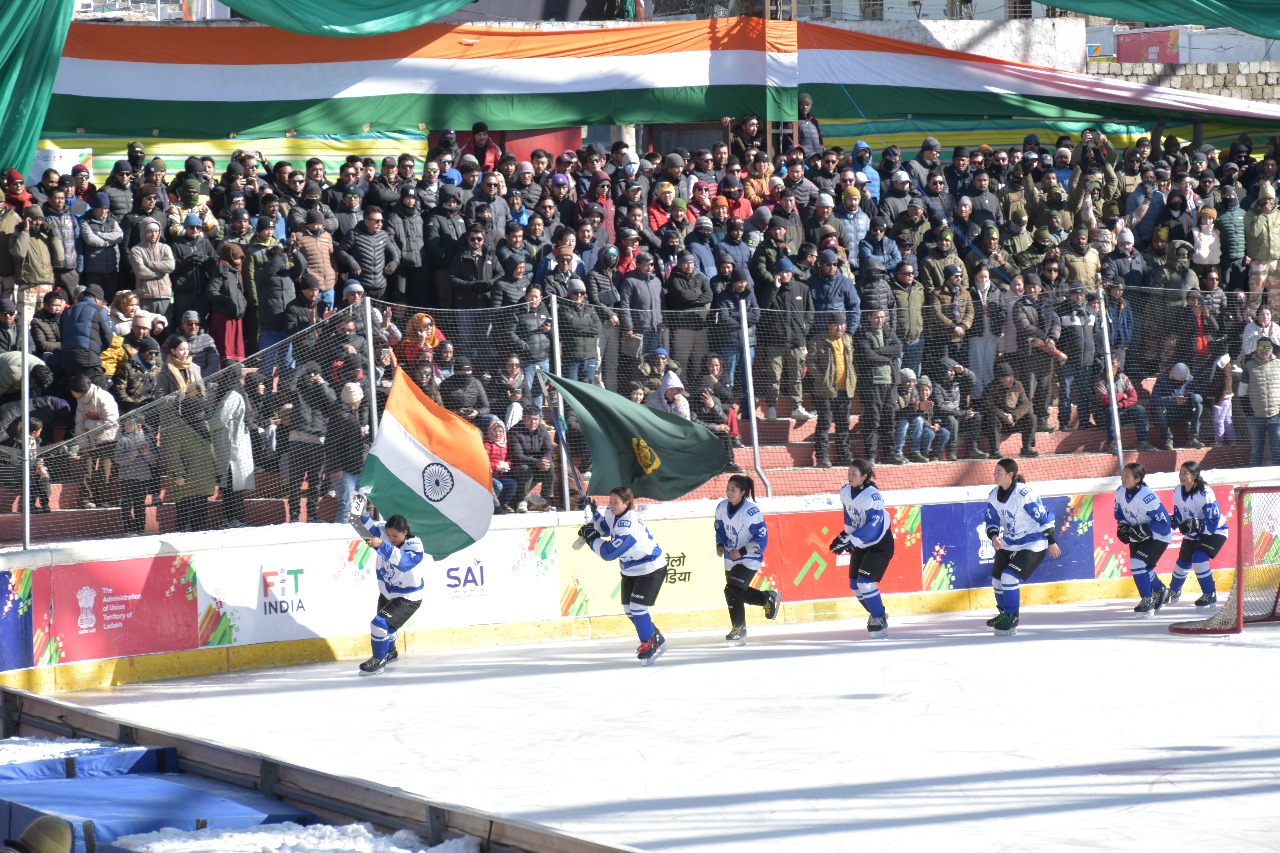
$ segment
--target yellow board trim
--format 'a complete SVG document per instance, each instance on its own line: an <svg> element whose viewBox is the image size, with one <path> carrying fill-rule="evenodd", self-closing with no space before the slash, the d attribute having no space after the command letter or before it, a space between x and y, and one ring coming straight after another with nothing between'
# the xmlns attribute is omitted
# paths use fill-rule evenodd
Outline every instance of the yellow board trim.
<svg viewBox="0 0 1280 853"><path fill-rule="evenodd" d="M369 637L365 636L299 640L234 647L222 647L65 664L0 673L0 686L47 695L99 689L122 685L254 669L362 659L369 655ZM629 619L618 615L533 622L444 628L401 632L399 646L407 654L539 643L556 640L621 638L634 635ZM1022 586L1021 604L1031 606L1136 598L1131 578L1078 580ZM885 595L887 609L894 616L993 609L994 599L990 588L941 592L922 592ZM778 621L795 624L859 619L865 611L851 598L784 603ZM666 634L713 630L728 627L724 609L654 614ZM1234 569L1214 571L1217 588L1228 591L1234 585Z"/></svg>

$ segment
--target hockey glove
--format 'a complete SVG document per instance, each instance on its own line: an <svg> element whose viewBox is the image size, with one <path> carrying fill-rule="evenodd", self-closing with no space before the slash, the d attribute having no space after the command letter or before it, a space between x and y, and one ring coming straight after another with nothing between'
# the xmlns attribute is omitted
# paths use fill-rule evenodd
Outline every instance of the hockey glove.
<svg viewBox="0 0 1280 853"><path fill-rule="evenodd" d="M1179 524L1179 529L1184 536L1194 535L1199 533L1203 528L1203 522L1199 519L1191 518L1183 521Z"/></svg>
<svg viewBox="0 0 1280 853"><path fill-rule="evenodd" d="M1135 544L1143 542L1152 538L1149 526L1145 525L1138 525L1131 528L1131 537L1130 541Z"/></svg>
<svg viewBox="0 0 1280 853"><path fill-rule="evenodd" d="M1134 528L1130 525L1126 523L1122 523L1117 526L1117 537L1119 541L1125 544L1130 544L1134 541Z"/></svg>
<svg viewBox="0 0 1280 853"><path fill-rule="evenodd" d="M842 532L832 540L829 546L829 550L834 554L839 554L848 552L852 550L852 543L851 538L847 532Z"/></svg>
<svg viewBox="0 0 1280 853"><path fill-rule="evenodd" d="M993 539L999 536L1000 532L1000 529L996 527L988 527L985 532L989 539Z"/></svg>
<svg viewBox="0 0 1280 853"><path fill-rule="evenodd" d="M592 524L584 524L579 528L578 537L589 543L601 537L601 535Z"/></svg>

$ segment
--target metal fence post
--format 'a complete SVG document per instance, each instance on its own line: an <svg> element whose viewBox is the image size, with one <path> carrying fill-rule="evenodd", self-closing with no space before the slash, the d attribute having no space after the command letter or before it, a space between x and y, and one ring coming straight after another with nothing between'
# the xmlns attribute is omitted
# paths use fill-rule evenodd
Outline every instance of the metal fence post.
<svg viewBox="0 0 1280 853"><path fill-rule="evenodd" d="M561 502L563 511L572 510L569 492L570 474L570 464L567 445L567 423L564 417L564 404L563 397L557 394L556 399L555 415L564 428L565 441L561 442L560 452L561 472ZM562 376L561 344L558 305L558 297L552 293L549 297L551 311L552 333L552 372L558 376Z"/></svg>
<svg viewBox="0 0 1280 853"><path fill-rule="evenodd" d="M1104 357L1104 363L1103 367L1110 395L1109 413L1115 437L1114 446L1118 467L1117 475L1122 472L1124 464L1123 448L1114 374L1111 365L1112 360L1111 356L1110 331L1106 303L1106 295L1104 291L1101 305L1100 316ZM1138 436L1139 442L1146 439L1142 436Z"/></svg>
<svg viewBox="0 0 1280 853"><path fill-rule="evenodd" d="M744 392L748 406L752 435L752 446L754 467L764 486L766 496L772 496L772 486L764 471L760 455L756 403L754 392L751 349L749 343L747 304L746 300L739 300L740 338L742 349L740 364L742 364L745 385Z"/></svg>
<svg viewBox="0 0 1280 853"><path fill-rule="evenodd" d="M378 426L377 397L377 383L375 373L376 356L374 351L373 312L372 300L367 297L362 300L364 306L366 343L368 356L368 367L366 378L368 386L369 399L370 441L376 438ZM390 310L389 303L386 310Z"/></svg>

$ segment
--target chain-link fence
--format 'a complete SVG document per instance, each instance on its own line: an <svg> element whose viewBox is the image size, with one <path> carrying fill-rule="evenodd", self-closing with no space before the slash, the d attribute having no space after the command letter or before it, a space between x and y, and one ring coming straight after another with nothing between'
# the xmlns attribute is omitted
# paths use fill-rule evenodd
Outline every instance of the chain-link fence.
<svg viewBox="0 0 1280 853"><path fill-rule="evenodd" d="M541 299L536 290L502 308L457 311L365 302L316 318L313 324L224 370L208 334L174 335L151 363L131 340L112 374L79 395L73 415L60 410L44 387L33 387L32 418L41 425L25 498L20 430L10 418L0 460L4 500L0 540L37 542L303 521L341 521L396 365L434 398L483 429L494 466L495 512L566 508L581 499L558 449L554 476L512 477L526 446L524 413L540 412L549 440L556 441L554 400L543 399L537 368L601 385L632 401L678 413L715 430L731 450L732 467L754 472L771 495L805 494L839 487L849 458L875 458L882 481L902 487L986 483L988 465L928 465L1013 455L1035 460L1037 479L1115 475L1124 450L1208 452L1216 468L1250 463L1249 441L1234 419L1252 417L1248 381L1258 339L1280 339L1262 299L1244 293L1137 287L1073 292L1049 271L1037 300L1018 283L1004 291L981 272L969 287L929 260L862 281L801 264L796 275L704 283L687 292L680 281L621 282L617 289ZM576 468L590 472L590 457L570 410L559 423ZM724 491L719 477L690 497L713 497ZM696 292L693 309L662 309ZM1152 466L1176 466L1170 455L1144 458Z"/></svg>

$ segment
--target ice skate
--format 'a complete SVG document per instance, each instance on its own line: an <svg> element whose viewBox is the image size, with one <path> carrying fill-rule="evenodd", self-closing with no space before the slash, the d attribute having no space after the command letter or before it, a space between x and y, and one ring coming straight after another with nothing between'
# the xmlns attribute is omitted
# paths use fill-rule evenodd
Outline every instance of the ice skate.
<svg viewBox="0 0 1280 853"><path fill-rule="evenodd" d="M644 666L652 665L660 657L665 653L665 639L659 630L655 628L653 636L649 641L641 643L637 650L637 656Z"/></svg>
<svg viewBox="0 0 1280 853"><path fill-rule="evenodd" d="M382 672L388 663L398 660L398 652L394 645L393 645L385 658L372 657L358 666L362 674L377 674Z"/></svg>
<svg viewBox="0 0 1280 853"><path fill-rule="evenodd" d="M1209 608L1214 606L1217 602L1216 591L1206 592L1194 602L1197 608Z"/></svg>
<svg viewBox="0 0 1280 853"><path fill-rule="evenodd" d="M867 625L867 629L871 638L876 639L880 639L888 637L887 616L881 617L872 616L868 618Z"/></svg>
<svg viewBox="0 0 1280 853"><path fill-rule="evenodd" d="M766 619L771 620L776 619L780 611L781 595L779 591L775 589L767 592L768 599L763 605L764 614Z"/></svg>
<svg viewBox="0 0 1280 853"><path fill-rule="evenodd" d="M989 619L985 622L986 627L991 628L995 627L996 623L1000 617L1004 612L1002 609L998 609L997 615Z"/></svg>
<svg viewBox="0 0 1280 853"><path fill-rule="evenodd" d="M1180 601L1182 590L1169 587L1164 603L1166 605L1171 605L1176 604Z"/></svg>
<svg viewBox="0 0 1280 853"><path fill-rule="evenodd" d="M992 627L996 636L1009 636L1016 635L1019 622L1020 621L1018 615L1006 612L999 615L996 619Z"/></svg>
<svg viewBox="0 0 1280 853"><path fill-rule="evenodd" d="M734 626L731 632L725 638L727 644L731 646L742 646L746 645L747 630L745 626Z"/></svg>
<svg viewBox="0 0 1280 853"><path fill-rule="evenodd" d="M1169 591L1167 587L1162 586L1153 590L1152 601L1153 612L1158 613L1166 602Z"/></svg>
<svg viewBox="0 0 1280 853"><path fill-rule="evenodd" d="M1136 617L1140 619L1151 618L1156 611L1154 601L1152 596L1142 598L1137 606L1132 609Z"/></svg>

